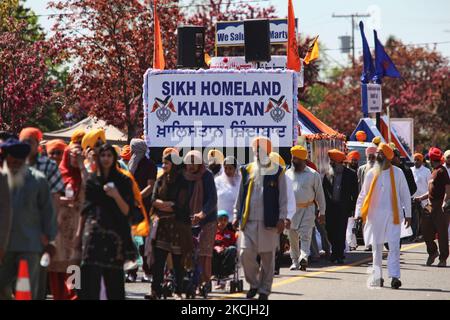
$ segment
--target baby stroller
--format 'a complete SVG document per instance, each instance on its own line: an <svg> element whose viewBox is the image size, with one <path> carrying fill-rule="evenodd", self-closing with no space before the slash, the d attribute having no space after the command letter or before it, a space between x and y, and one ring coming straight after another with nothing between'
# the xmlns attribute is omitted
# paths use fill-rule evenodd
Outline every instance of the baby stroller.
<svg viewBox="0 0 450 320"><path fill-rule="evenodd" d="M193 246L193 253L192 260L193 269L186 272L186 276L183 280L183 290L185 293L187 299L195 299L196 295L197 288L199 289L200 295L207 300L209 292L211 292L211 285L201 286L200 279L201 272L201 268L199 264L199 235L201 230L200 226L192 226Z"/></svg>
<svg viewBox="0 0 450 320"><path fill-rule="evenodd" d="M237 252L235 260L235 266L232 281L231 279L229 284L230 292L230 293L234 293L243 292L243 280L239 280L239 266L240 264L239 259L240 245L239 237L239 233L237 233L236 249Z"/></svg>

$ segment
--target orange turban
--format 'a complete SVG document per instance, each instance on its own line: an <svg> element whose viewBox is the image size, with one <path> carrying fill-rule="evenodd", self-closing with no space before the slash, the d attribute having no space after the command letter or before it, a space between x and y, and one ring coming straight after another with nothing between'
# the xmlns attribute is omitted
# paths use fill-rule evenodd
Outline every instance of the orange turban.
<svg viewBox="0 0 450 320"><path fill-rule="evenodd" d="M214 149L213 149L208 152L208 163L223 164L224 158L224 156L222 152L218 150Z"/></svg>
<svg viewBox="0 0 450 320"><path fill-rule="evenodd" d="M349 152L347 156L347 160L350 161L354 159L356 159L358 162L360 159L360 155L358 151L354 150L354 151Z"/></svg>
<svg viewBox="0 0 450 320"><path fill-rule="evenodd" d="M345 153L337 149L332 149L328 151L328 155L330 159L336 162L341 163L346 159L346 157Z"/></svg>
<svg viewBox="0 0 450 320"><path fill-rule="evenodd" d="M41 141L43 137L43 133L37 128L32 127L28 127L23 129L22 129L19 136L19 140L24 140L29 138L33 138L36 139L37 143Z"/></svg>
<svg viewBox="0 0 450 320"><path fill-rule="evenodd" d="M165 148L163 152L163 157L164 157L169 154L174 154L179 155L179 151L178 150L174 148L168 147L169 148Z"/></svg>
<svg viewBox="0 0 450 320"><path fill-rule="evenodd" d="M104 143L106 143L106 139L105 132L103 129L94 129L85 134L82 140L82 149L85 150L88 146L92 149L94 148L96 144L99 139Z"/></svg>
<svg viewBox="0 0 450 320"><path fill-rule="evenodd" d="M441 161L442 156L443 156L442 152L439 148L433 147L429 150L428 154L431 161Z"/></svg>
<svg viewBox="0 0 450 320"><path fill-rule="evenodd" d="M128 161L131 159L131 149L129 145L125 145L122 149L120 156L123 160Z"/></svg>
<svg viewBox="0 0 450 320"><path fill-rule="evenodd" d="M59 150L64 151L67 146L67 145L63 140L59 139L53 139L55 140L51 140L46 143L46 149L48 154L50 154L55 150Z"/></svg>
<svg viewBox="0 0 450 320"><path fill-rule="evenodd" d="M380 143L377 150L380 151L382 151L385 156L387 160L392 160L394 156L394 152L392 148L388 145L384 143Z"/></svg>
<svg viewBox="0 0 450 320"><path fill-rule="evenodd" d="M78 129L74 131L71 137L71 143L74 143L81 144L83 138L86 133L83 129Z"/></svg>
<svg viewBox="0 0 450 320"><path fill-rule="evenodd" d="M277 165L282 167L286 167L286 164L284 160L279 154L275 152L271 152L269 155L271 162L277 164Z"/></svg>
<svg viewBox="0 0 450 320"><path fill-rule="evenodd" d="M356 136L357 141L362 142L366 141L367 137L367 133L366 135L365 131L359 130L361 131L357 131L355 136Z"/></svg>
<svg viewBox="0 0 450 320"><path fill-rule="evenodd" d="M271 140L265 137L258 137L253 140L252 145L253 150L256 151L257 148L259 148L263 150L268 154L270 154L271 151L272 153L272 145Z"/></svg>
<svg viewBox="0 0 450 320"><path fill-rule="evenodd" d="M413 157L414 159L418 158L422 163L424 160L424 156L420 153L415 153Z"/></svg>
<svg viewBox="0 0 450 320"><path fill-rule="evenodd" d="M306 149L303 146L297 145L290 149L291 155L295 158L297 158L301 160L306 160L308 155L308 153Z"/></svg>

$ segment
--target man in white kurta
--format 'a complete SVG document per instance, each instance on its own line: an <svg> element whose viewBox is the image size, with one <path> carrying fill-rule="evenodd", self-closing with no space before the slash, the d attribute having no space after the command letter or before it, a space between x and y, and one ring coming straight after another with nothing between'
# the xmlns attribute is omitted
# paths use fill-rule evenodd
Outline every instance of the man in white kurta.
<svg viewBox="0 0 450 320"><path fill-rule="evenodd" d="M320 174L314 170L306 166L307 150L301 146L295 146L291 148L292 162L292 167L286 172L286 176L292 183L296 204L296 209L295 214L291 215L288 214L286 226L289 229L288 234L290 245L290 252L292 263L290 270L299 270L306 271L311 244L312 232L315 225L316 211L316 203L319 210L319 219L324 221L325 211L325 199ZM301 248L299 248L299 237L300 239Z"/></svg>
<svg viewBox="0 0 450 320"><path fill-rule="evenodd" d="M240 260L243 267L245 278L250 285L250 289L247 294L247 298L252 298L259 292L259 300L266 300L271 292L274 274L275 252L279 242L279 234L284 230L284 221L287 215L287 194L284 170L270 161L271 144L270 140L263 138L257 138L253 143L253 149L256 155L256 160L241 170L243 178L241 182L239 192L234 211L235 215L233 225L241 227L240 238ZM264 186L269 179L265 177L278 174L278 178L267 185L266 196L273 196L277 188L279 195L277 200L279 211L271 213L273 219L271 227L266 226L268 223L265 208ZM257 263L257 256L260 256L260 264Z"/></svg>
<svg viewBox="0 0 450 320"><path fill-rule="evenodd" d="M388 266L388 276L392 278L391 287L397 289L401 286L400 277L400 247L401 225L405 223L409 227L411 220L411 205L410 194L407 182L402 170L392 165L390 161L393 157L393 150L387 145L383 143L379 145L377 153L377 165L367 173L366 177L357 201L356 210L356 217L362 217L362 207L367 196L368 208L367 216L364 227L364 240L366 244L372 245L373 263L373 273L369 280L369 286L383 286L382 269L382 252L384 243L389 243ZM395 225L394 220L395 211L393 205L393 191L391 181L391 170L393 170L399 219L399 223ZM372 193L370 198L369 193L373 179L378 176Z"/></svg>

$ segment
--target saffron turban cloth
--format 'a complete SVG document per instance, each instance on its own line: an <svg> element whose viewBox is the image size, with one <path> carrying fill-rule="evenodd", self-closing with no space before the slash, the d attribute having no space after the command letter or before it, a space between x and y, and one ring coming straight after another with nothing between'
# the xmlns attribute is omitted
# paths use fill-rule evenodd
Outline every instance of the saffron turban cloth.
<svg viewBox="0 0 450 320"><path fill-rule="evenodd" d="M92 149L94 149L94 148L97 143L99 139L104 143L106 143L106 139L105 132L103 129L94 129L85 134L82 140L82 149L84 150L88 147Z"/></svg>
<svg viewBox="0 0 450 320"><path fill-rule="evenodd" d="M184 163L187 164L203 164L203 159L202 154L200 151L196 150L192 150L188 152L184 158Z"/></svg>
<svg viewBox="0 0 450 320"><path fill-rule="evenodd" d="M332 149L328 151L328 155L330 159L336 162L341 163L346 159L346 157L345 153L339 150L335 149Z"/></svg>
<svg viewBox="0 0 450 320"><path fill-rule="evenodd" d="M269 138L263 137L258 137L253 140L252 145L253 150L255 151L259 148L263 150L268 154L270 154L271 151L272 153L272 143Z"/></svg>
<svg viewBox="0 0 450 320"><path fill-rule="evenodd" d="M356 159L358 162L360 159L360 155L358 151L354 150L355 151L351 151L347 156L347 160L350 161L354 159Z"/></svg>
<svg viewBox="0 0 450 320"><path fill-rule="evenodd" d="M78 129L74 131L71 137L71 143L76 144L81 144L83 138L86 133L83 129Z"/></svg>
<svg viewBox="0 0 450 320"><path fill-rule="evenodd" d="M366 156L368 156L372 154L375 154L377 150L377 148L375 147L368 147L365 152Z"/></svg>
<svg viewBox="0 0 450 320"><path fill-rule="evenodd" d="M223 154L220 150L213 149L208 152L208 164L223 164L224 159L224 155Z"/></svg>
<svg viewBox="0 0 450 320"><path fill-rule="evenodd" d="M55 140L51 140L46 143L46 149L48 154L50 154L55 150L59 150L64 151L67 146L67 144L61 139L53 139Z"/></svg>
<svg viewBox="0 0 450 320"><path fill-rule="evenodd" d="M4 143L0 144L0 148L1 148L4 156L10 155L14 158L23 160L27 158L31 150L30 144L22 142L14 138L8 138Z"/></svg>
<svg viewBox="0 0 450 320"><path fill-rule="evenodd" d="M131 149L129 145L125 145L122 149L120 155L120 156L123 160L128 161L131 159Z"/></svg>
<svg viewBox="0 0 450 320"><path fill-rule="evenodd" d="M367 137L367 133L366 135L365 131L359 130L361 131L357 131L355 136L356 136L357 141L363 142L366 141Z"/></svg>
<svg viewBox="0 0 450 320"><path fill-rule="evenodd" d="M376 145L377 147L381 142L381 137L379 136L377 136L373 138L372 143Z"/></svg>
<svg viewBox="0 0 450 320"><path fill-rule="evenodd" d="M271 162L277 164L277 165L282 167L286 167L286 164L284 160L279 154L275 152L271 152L269 155Z"/></svg>
<svg viewBox="0 0 450 320"><path fill-rule="evenodd" d="M32 127L29 127L22 129L19 135L19 140L23 140L31 138L33 138L38 142L40 142L41 141L43 137L43 133L37 128Z"/></svg>
<svg viewBox="0 0 450 320"><path fill-rule="evenodd" d="M444 159L448 158L450 155L450 150L446 150L444 154Z"/></svg>
<svg viewBox="0 0 450 320"><path fill-rule="evenodd" d="M413 160L418 159L423 162L424 160L424 156L420 153L415 153L413 157L415 159Z"/></svg>
<svg viewBox="0 0 450 320"><path fill-rule="evenodd" d="M384 143L380 143L377 150L383 152L383 153L387 160L391 161L394 157L394 152L392 148L388 145Z"/></svg>
<svg viewBox="0 0 450 320"><path fill-rule="evenodd" d="M431 161L441 161L442 156L442 152L439 148L433 147L431 148L430 148L428 153Z"/></svg>
<svg viewBox="0 0 450 320"><path fill-rule="evenodd" d="M290 149L290 150L292 157L297 158L301 160L306 160L308 155L307 149L302 146L298 145L295 146Z"/></svg>

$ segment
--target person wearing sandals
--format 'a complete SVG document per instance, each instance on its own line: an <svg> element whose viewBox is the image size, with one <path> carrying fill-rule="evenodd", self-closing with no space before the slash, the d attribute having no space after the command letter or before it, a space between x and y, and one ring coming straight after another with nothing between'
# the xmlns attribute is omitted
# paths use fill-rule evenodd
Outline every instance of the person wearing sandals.
<svg viewBox="0 0 450 320"><path fill-rule="evenodd" d="M153 278L151 295L145 297L148 299L153 300L159 299L162 294L162 284L164 276L167 257L170 252L173 263L175 278L175 295L176 299L182 299L182 283L184 275L184 257L188 256L190 251L192 251L192 236L190 232L190 218L188 190L188 184L183 175L181 161L177 153L171 152L163 156L162 164L163 174L156 181L151 199L152 206L156 215L159 219L155 238L153 244L153 251L154 259L152 267L152 272Z"/></svg>

